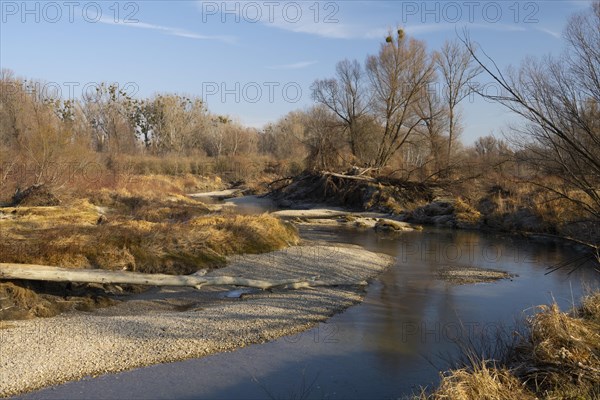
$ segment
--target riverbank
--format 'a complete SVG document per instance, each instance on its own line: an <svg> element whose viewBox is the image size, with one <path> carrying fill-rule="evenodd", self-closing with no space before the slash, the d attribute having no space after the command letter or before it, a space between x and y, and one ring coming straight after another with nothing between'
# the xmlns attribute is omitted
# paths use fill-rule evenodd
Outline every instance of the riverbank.
<svg viewBox="0 0 600 400"><path fill-rule="evenodd" d="M0 330L3 348L0 363L0 396L4 397L90 376L120 371L148 365L198 357L272 340L279 337L300 332L360 301L363 296L363 286L346 284L371 279L389 266L393 258L348 245L302 245L264 254L236 256L229 259L227 267L212 271L210 275L239 275L265 279L319 276L321 280L345 285L309 290L281 290L250 293L238 298L226 298L227 289L209 288L198 291L186 289L155 289L132 297L113 307L97 310L92 313L70 312L51 318L22 321L14 321Z"/></svg>
<svg viewBox="0 0 600 400"><path fill-rule="evenodd" d="M503 181L500 185L490 182L441 180L437 182L419 182L392 178L384 175L347 175L330 172L305 172L271 187L270 196L279 208L305 208L307 204L319 204L345 211L380 213L388 214L389 218L414 224L435 226L444 228L547 235L559 238L570 238L585 244L589 250L597 250L600 242L600 226L596 217L587 214L573 203L532 185Z"/></svg>

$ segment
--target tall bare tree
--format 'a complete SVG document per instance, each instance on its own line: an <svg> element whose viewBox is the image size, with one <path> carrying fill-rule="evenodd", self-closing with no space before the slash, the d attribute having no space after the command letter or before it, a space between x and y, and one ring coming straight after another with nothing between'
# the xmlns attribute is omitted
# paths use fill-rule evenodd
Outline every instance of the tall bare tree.
<svg viewBox="0 0 600 400"><path fill-rule="evenodd" d="M130 144L135 141L135 131L130 122L129 113L127 106L128 102L131 100L127 93L115 84L109 84L101 83L92 91L84 93L83 100L83 108L85 116L94 133L94 147L99 151L120 151L122 144Z"/></svg>
<svg viewBox="0 0 600 400"><path fill-rule="evenodd" d="M152 101L147 119L151 122L153 141L158 151L163 152L174 152L179 154L183 154L193 149L199 145L199 135L205 129L208 124L208 119L206 107L200 99L171 94L157 95Z"/></svg>
<svg viewBox="0 0 600 400"><path fill-rule="evenodd" d="M355 60L351 61L346 59L337 63L336 68L336 77L332 79L315 80L312 86L312 96L314 100L330 109L342 122L348 133L348 139L352 154L356 159L361 160L364 155L362 149L362 141L365 140L360 119L361 120L367 111L369 103L369 96L364 84L364 75L361 65Z"/></svg>
<svg viewBox="0 0 600 400"><path fill-rule="evenodd" d="M326 107L322 105L318 105L312 107L303 113L303 123L305 127L303 142L308 149L307 161L307 165L321 169L330 170L334 169L339 166L341 149L344 144L342 136L343 132L335 119L335 115Z"/></svg>
<svg viewBox="0 0 600 400"><path fill-rule="evenodd" d="M431 172L425 178L439 176L448 166L444 159L444 145L446 141L446 137L445 132L448 125L449 115L448 105L443 102L436 89L438 85L432 85L425 91L416 107L419 117L424 121L419 130L429 150L429 156L426 163L431 165Z"/></svg>
<svg viewBox="0 0 600 400"><path fill-rule="evenodd" d="M393 155L401 148L423 120L417 111L416 106L431 80L434 73L434 63L427 51L424 42L412 38L408 39L400 28L395 35L390 34L382 45L378 54L367 57L367 71L373 95L372 104L372 109L383 127L383 132L379 140L377 155L371 164L377 167L385 166Z"/></svg>
<svg viewBox="0 0 600 400"><path fill-rule="evenodd" d="M446 158L446 167L450 166L450 161L453 144L460 133L461 126L459 120L460 116L457 105L473 92L473 85L471 84L474 78L482 72L481 66L473 62L471 54L458 40L454 40L445 42L440 52L435 57L437 66L441 76L443 86L441 92L442 97L447 106L448 114L447 126L448 138Z"/></svg>

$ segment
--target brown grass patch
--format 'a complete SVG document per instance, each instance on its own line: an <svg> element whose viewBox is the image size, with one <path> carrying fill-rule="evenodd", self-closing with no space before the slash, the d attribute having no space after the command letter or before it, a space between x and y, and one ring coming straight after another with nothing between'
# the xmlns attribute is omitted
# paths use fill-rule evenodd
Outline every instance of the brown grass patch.
<svg viewBox="0 0 600 400"><path fill-rule="evenodd" d="M453 205L457 224L467 226L472 226L476 225L480 222L481 218L481 213L473 207L460 198L456 198Z"/></svg>
<svg viewBox="0 0 600 400"><path fill-rule="evenodd" d="M593 398L600 393L600 321L599 317L600 301L600 291L583 299L581 308L570 313L561 312L556 304L540 307L540 312L530 320L530 337L519 347L517 355L517 374L532 387L549 399L554 398Z"/></svg>
<svg viewBox="0 0 600 400"><path fill-rule="evenodd" d="M422 393L419 399L428 400L520 400L537 399L524 385L505 368L498 368L494 364L484 361L474 363L472 368L465 368L451 371L443 375L441 383L435 393L429 395Z"/></svg>
<svg viewBox="0 0 600 400"><path fill-rule="evenodd" d="M67 288L69 284L53 283L29 283L18 281L14 282L0 282L0 322L4 320L25 319L37 317L51 317L68 310L79 310L86 311L111 305L116 301L104 296L99 296L95 293L89 292L85 295L74 296L74 291Z"/></svg>
<svg viewBox="0 0 600 400"><path fill-rule="evenodd" d="M158 222L127 218L117 215L109 215L108 223L97 225L98 213L92 217L85 212L78 220L71 218L67 224L62 219L65 210L54 210L56 214L53 220L45 209L42 217L32 219L32 212L25 214L26 219L0 220L1 232L3 239L0 243L0 250L3 262L43 264L75 268L123 269L142 272L182 274L194 272L202 268L215 268L223 265L226 255L241 253L256 253L275 250L298 242L297 232L288 224L268 215L252 216L240 216L234 215L194 217L187 222L174 221Z"/></svg>

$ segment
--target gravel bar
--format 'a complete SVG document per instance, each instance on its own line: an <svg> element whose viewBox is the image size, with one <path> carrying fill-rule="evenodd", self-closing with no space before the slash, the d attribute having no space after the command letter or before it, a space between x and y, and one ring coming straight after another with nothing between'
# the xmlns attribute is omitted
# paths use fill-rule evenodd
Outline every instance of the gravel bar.
<svg viewBox="0 0 600 400"><path fill-rule="evenodd" d="M320 280L342 284L335 287L320 287L313 290L277 290L246 294L240 298L229 298L223 295L234 287L211 287L198 291L186 288L153 288L141 294L128 297L116 306L91 312L71 312L51 318L11 322L0 329L0 397L5 397L68 381L150 365L200 357L249 345L269 341L285 335L293 335L309 328L361 300L364 294L363 287L347 284L372 278L393 263L392 257L368 251L358 246L329 244L325 245L303 245L265 254L237 256L228 260L228 266L210 273L212 275L236 275L261 279L282 279L320 275Z"/></svg>

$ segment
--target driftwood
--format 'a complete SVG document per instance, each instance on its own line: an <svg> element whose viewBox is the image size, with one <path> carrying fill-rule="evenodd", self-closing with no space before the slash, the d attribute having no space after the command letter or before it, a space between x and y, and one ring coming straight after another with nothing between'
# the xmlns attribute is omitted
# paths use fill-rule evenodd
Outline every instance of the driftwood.
<svg viewBox="0 0 600 400"><path fill-rule="evenodd" d="M344 285L340 283L329 283L318 281L318 277L295 279L272 280L272 281L229 276L203 276L199 273L187 275L150 274L121 271L111 271L96 269L69 269L51 266L24 264L0 263L0 279L16 279L46 281L111 284L127 284L157 286L171 286L192 287L199 289L204 286L223 285L241 286L262 289L284 288L293 289L312 288L318 286L331 286ZM367 285L363 282L349 283L345 285Z"/></svg>
<svg viewBox="0 0 600 400"><path fill-rule="evenodd" d="M374 178L366 176L354 175L347 175L336 173L323 171L322 174L324 176L331 176L336 177L341 179L345 179L361 181L368 182L376 182L378 181Z"/></svg>

